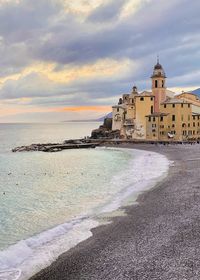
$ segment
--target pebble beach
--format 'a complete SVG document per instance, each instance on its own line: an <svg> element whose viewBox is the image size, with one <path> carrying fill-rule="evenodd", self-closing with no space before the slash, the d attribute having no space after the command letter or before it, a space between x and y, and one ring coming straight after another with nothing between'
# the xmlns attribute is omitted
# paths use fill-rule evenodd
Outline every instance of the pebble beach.
<svg viewBox="0 0 200 280"><path fill-rule="evenodd" d="M139 196L136 204L125 208L126 215L112 218L112 223L98 227L92 230L93 236L79 244L75 247L60 256L54 263L31 278L30 280L91 280L104 279L111 280L133 279L137 280L150 279L160 279L165 280L174 279L194 279L196 280L200 278L200 176L200 147L198 144L192 145L145 145L121 144L120 147L139 149L156 152L165 155L169 160L173 162L170 167L168 176L153 188Z"/></svg>

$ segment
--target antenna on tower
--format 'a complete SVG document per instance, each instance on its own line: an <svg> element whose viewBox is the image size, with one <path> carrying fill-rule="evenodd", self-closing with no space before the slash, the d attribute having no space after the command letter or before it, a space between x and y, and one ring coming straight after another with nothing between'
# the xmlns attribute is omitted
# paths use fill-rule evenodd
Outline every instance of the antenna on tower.
<svg viewBox="0 0 200 280"><path fill-rule="evenodd" d="M157 64L159 64L159 54L157 54Z"/></svg>

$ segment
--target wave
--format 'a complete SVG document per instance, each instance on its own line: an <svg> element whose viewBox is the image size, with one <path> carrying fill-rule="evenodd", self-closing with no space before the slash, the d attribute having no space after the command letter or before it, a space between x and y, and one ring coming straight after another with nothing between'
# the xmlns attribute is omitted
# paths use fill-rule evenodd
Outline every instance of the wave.
<svg viewBox="0 0 200 280"><path fill-rule="evenodd" d="M18 279L23 280L27 279L42 269L46 267L52 263L61 254L73 247L80 242L92 236L91 229L98 226L98 222L94 220L84 217L82 217L58 226L54 228L41 233L33 237L21 241L5 250L0 253L0 280L16 280Z"/></svg>
<svg viewBox="0 0 200 280"><path fill-rule="evenodd" d="M111 212L116 210L131 197L132 202L136 201L136 200L140 193L149 189L155 186L158 181L159 181L167 175L169 167L172 163L164 156L155 152L149 152L141 150L129 149L125 149L125 150L130 153L134 156L130 161L127 167L123 172L118 175L114 176L109 185L117 185L120 187L120 191L112 198L112 200L103 207L102 212L105 213ZM124 150L123 148L117 148L117 150ZM114 148L108 148L111 149L116 149Z"/></svg>
<svg viewBox="0 0 200 280"><path fill-rule="evenodd" d="M39 271L52 263L60 255L76 245L80 242L92 236L91 229L99 225L93 214L89 216L82 216L67 222L54 228L50 229L30 238L21 241L5 250L0 252L0 280L26 280ZM98 214L111 212L119 208L131 196L133 201L135 201L138 195L142 192L154 186L157 181L167 174L170 163L167 158L157 153L130 149L110 148L106 148L129 153L133 156L123 171L119 174L114 176L107 186L110 187L110 201L94 210L94 212ZM111 194L116 193L114 196Z"/></svg>

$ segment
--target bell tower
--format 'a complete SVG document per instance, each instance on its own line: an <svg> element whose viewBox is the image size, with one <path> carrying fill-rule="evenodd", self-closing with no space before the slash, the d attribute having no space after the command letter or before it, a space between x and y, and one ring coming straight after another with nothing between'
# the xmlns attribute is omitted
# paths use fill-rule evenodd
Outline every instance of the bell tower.
<svg viewBox="0 0 200 280"><path fill-rule="evenodd" d="M162 66L159 62L159 58L157 59L157 63L154 67L153 75L151 76L152 82L152 94L155 96L154 101L154 110L155 112L159 112L160 110L160 103L164 102L166 99L166 88L165 84L166 80L166 76L164 70Z"/></svg>

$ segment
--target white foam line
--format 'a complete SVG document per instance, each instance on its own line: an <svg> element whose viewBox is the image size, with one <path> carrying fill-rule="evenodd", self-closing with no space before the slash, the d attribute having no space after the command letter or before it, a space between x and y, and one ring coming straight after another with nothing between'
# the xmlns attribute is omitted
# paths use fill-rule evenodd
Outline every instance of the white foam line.
<svg viewBox="0 0 200 280"><path fill-rule="evenodd" d="M132 154L133 158L130 162L128 167L124 171L123 173L115 176L109 184L117 184L121 183L122 187L120 191L115 195L111 202L106 204L103 208L101 212L106 213L112 212L116 210L123 205L124 202L130 197L132 197L132 202L135 202L141 192L143 192L153 187L162 179L168 175L169 166L173 165L173 162L169 161L164 155L154 152L151 152L143 150L139 150L135 149L106 147L105 149L119 151L126 151Z"/></svg>
<svg viewBox="0 0 200 280"><path fill-rule="evenodd" d="M30 278L30 277L49 265L61 254L67 251L79 243L88 238L92 236L91 229L98 226L100 224L98 222L88 218L88 219L85 218L82 220L79 218L53 228L33 237L21 241L10 247L6 250L0 252L0 280L26 280ZM8 272L12 272L16 271L20 272L17 276L17 278L13 275L10 274L10 278L8 278Z"/></svg>
<svg viewBox="0 0 200 280"><path fill-rule="evenodd" d="M0 280L18 280L20 278L22 271L19 269L8 269L10 270L6 270L0 271ZM18 273L17 274L17 275L14 274Z"/></svg>

